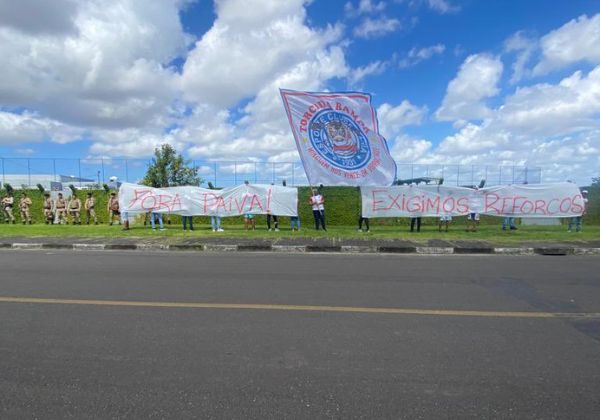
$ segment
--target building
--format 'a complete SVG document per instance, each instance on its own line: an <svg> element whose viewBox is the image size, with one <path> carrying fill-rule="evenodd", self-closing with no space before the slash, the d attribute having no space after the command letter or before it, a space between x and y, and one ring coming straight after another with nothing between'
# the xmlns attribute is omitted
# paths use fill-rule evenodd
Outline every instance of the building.
<svg viewBox="0 0 600 420"><path fill-rule="evenodd" d="M98 189L102 187L98 185L97 180L64 175L42 174L4 174L0 176L0 187L4 187L5 184L9 184L15 189L19 189L36 188L38 184L42 185L46 190L64 189L72 185L77 189ZM57 185L61 184L62 188Z"/></svg>

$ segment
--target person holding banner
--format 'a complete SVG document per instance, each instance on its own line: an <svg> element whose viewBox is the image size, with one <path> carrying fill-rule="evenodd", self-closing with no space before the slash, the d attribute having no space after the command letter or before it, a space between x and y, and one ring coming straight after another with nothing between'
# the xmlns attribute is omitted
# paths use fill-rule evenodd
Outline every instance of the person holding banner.
<svg viewBox="0 0 600 420"><path fill-rule="evenodd" d="M442 225L445 225L445 232L448 232L449 226L452 220L452 216L450 215L441 215L439 221L438 229L440 233L441 231L442 233Z"/></svg>
<svg viewBox="0 0 600 420"><path fill-rule="evenodd" d="M321 193L314 188L313 187L311 191L312 195L309 199L309 203L312 207L313 214L315 222L315 229L319 231L319 224L326 232L325 219L325 209L324 207L325 199Z"/></svg>
<svg viewBox="0 0 600 420"><path fill-rule="evenodd" d="M298 216L291 216L290 220L290 224L292 232L295 231L299 231L300 227L300 221Z"/></svg>
<svg viewBox="0 0 600 420"><path fill-rule="evenodd" d="M164 227L163 219L162 217L162 213L155 212L151 212L150 217L151 226L152 230L156 230L156 220L158 220L159 226L159 230L162 231L166 230Z"/></svg>
<svg viewBox="0 0 600 420"><path fill-rule="evenodd" d="M516 226L515 222L515 218L513 217L508 216L503 218L502 229L503 230L508 230L506 229L515 230L519 229Z"/></svg>
<svg viewBox="0 0 600 420"><path fill-rule="evenodd" d="M370 232L369 219L365 217L361 216L360 215L358 222L358 230L359 232L363 232L362 225L363 227L363 223L364 223L366 230L365 232L369 233Z"/></svg>
<svg viewBox="0 0 600 420"><path fill-rule="evenodd" d="M183 230L186 231L187 229L187 224L189 223L190 232L194 230L193 223L193 216L191 216L183 215L182 218Z"/></svg>
<svg viewBox="0 0 600 420"><path fill-rule="evenodd" d="M480 218L479 209L479 201L478 192L479 188L475 186L475 188L469 197L469 213L467 217L467 227L466 231L468 232L470 231L475 232L477 231L477 227L479 223Z"/></svg>
<svg viewBox="0 0 600 420"><path fill-rule="evenodd" d="M573 225L574 227L575 225L576 232L581 232L582 226L582 218L586 211L588 200L587 196L588 192L587 190L583 190L581 193L583 204L583 212L581 216L572 217L569 222L568 227L568 232L572 232Z"/></svg>
<svg viewBox="0 0 600 420"><path fill-rule="evenodd" d="M225 231L221 228L221 217L219 216L211 216L211 221L212 231L215 232L221 232Z"/></svg>

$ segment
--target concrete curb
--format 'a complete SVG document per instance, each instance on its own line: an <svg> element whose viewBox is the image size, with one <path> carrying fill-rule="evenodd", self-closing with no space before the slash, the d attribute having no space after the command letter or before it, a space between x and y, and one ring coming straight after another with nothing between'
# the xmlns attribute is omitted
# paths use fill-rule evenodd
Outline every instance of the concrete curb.
<svg viewBox="0 0 600 420"><path fill-rule="evenodd" d="M33 250L42 249L43 245L42 243L13 243L12 245L12 249L31 250Z"/></svg>
<svg viewBox="0 0 600 420"><path fill-rule="evenodd" d="M503 255L535 255L534 250L534 248L530 248L526 247L524 248L510 247L500 247L498 248L494 248L494 254Z"/></svg>
<svg viewBox="0 0 600 420"><path fill-rule="evenodd" d="M232 252L266 252L289 253L349 253L356 254L360 253L442 255L516 255L530 256L534 255L553 256L578 255L600 255L600 248L564 247L559 246L553 247L430 247L393 246L355 245L281 245L264 243L256 244L187 244L183 243L175 244L140 243L111 243L107 244L95 243L37 243L21 242L9 243L0 243L0 249L27 250L50 250L48 249L87 251L120 250L155 251Z"/></svg>

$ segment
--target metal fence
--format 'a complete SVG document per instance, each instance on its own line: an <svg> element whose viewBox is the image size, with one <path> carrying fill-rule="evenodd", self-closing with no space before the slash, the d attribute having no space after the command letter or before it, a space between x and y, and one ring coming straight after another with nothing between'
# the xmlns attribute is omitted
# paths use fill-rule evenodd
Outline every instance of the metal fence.
<svg viewBox="0 0 600 420"><path fill-rule="evenodd" d="M9 183L15 188L34 187L38 184L45 184L51 181L74 185L80 188L98 186L109 182L111 177L116 177L119 181L138 182L143 178L151 161L150 159L91 159L43 158L0 158L1 173L0 178L2 184ZM483 165L441 165L402 163L398 165L397 179L410 179L423 177L444 178L444 183L450 185L476 185L482 180L486 180L486 185L537 183L542 182L542 169L538 167ZM210 182L215 186L222 187L237 185L246 180L252 183L274 183L279 184L284 180L291 186L309 185L301 162L227 161L211 161L195 160L191 163L198 167L198 172L205 185Z"/></svg>

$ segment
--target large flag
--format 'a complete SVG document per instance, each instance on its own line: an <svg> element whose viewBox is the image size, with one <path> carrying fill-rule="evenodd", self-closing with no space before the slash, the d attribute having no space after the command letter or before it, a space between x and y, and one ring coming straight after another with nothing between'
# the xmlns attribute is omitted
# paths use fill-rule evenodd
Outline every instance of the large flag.
<svg viewBox="0 0 600 420"><path fill-rule="evenodd" d="M371 104L371 98L369 94L357 92L337 93L318 93L302 92L282 89L281 94L296 143L310 185L319 184L345 186L384 186L393 184L396 176L396 165L390 154L385 139L378 133L378 124L375 110Z"/></svg>

